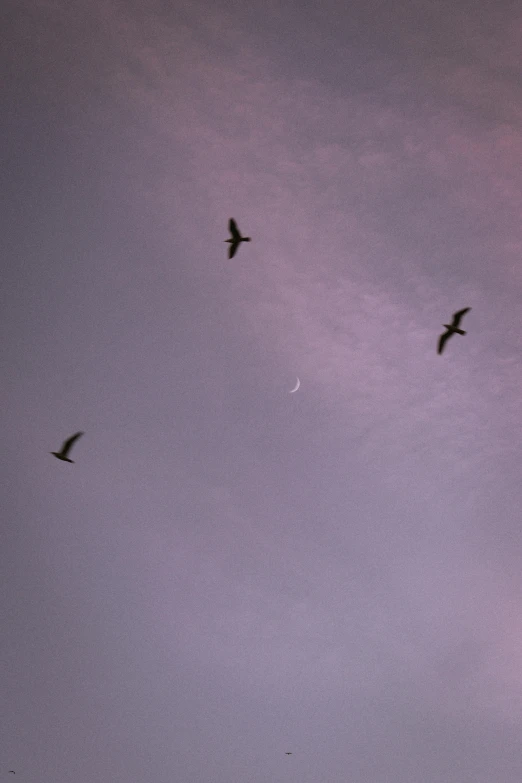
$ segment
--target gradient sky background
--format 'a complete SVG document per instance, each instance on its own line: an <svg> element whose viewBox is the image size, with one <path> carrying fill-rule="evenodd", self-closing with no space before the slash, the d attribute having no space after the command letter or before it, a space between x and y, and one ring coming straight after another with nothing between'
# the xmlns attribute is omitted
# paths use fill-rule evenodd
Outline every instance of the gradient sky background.
<svg viewBox="0 0 522 783"><path fill-rule="evenodd" d="M16 783L280 783L519 783L522 778L522 270L522 12L519 4L484 0L353 0L252 0L4 0L1 9L1 252L2 440L0 777L16 769ZM437 357L436 340L451 313L468 305L467 337L454 337ZM227 221L232 215L252 241L227 261ZM85 430L68 465L49 455L76 430ZM302 388L289 395L298 374Z"/></svg>

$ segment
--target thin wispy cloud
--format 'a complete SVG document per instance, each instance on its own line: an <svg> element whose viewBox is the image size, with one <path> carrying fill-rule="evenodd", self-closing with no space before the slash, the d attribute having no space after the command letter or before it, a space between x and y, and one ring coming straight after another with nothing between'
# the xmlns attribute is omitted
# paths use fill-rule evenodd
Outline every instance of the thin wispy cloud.
<svg viewBox="0 0 522 783"><path fill-rule="evenodd" d="M520 775L520 587L521 332L519 320L521 228L520 15L485 1L475 8L418 1L394 7L377 0L344 8L329 0L320 9L272 2L235 9L222 2L151 3L47 2L11 4L5 60L9 87L6 128L4 233L9 264L3 297L8 367L4 466L8 495L5 540L6 652L9 766L26 752L32 776L82 780L105 772L118 779L277 780L437 781L518 783ZM85 431L73 467L45 457L67 432ZM454 336L439 357L436 341L454 312L466 307L465 336ZM227 259L229 217L253 240Z"/></svg>

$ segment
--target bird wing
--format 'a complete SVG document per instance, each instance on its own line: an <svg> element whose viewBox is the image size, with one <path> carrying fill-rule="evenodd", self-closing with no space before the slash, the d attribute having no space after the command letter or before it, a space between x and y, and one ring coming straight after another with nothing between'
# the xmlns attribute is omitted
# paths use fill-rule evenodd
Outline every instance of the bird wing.
<svg viewBox="0 0 522 783"><path fill-rule="evenodd" d="M453 326L457 327L458 328L461 318L472 308L468 307L467 307L455 313L453 317Z"/></svg>
<svg viewBox="0 0 522 783"><path fill-rule="evenodd" d="M62 455L66 456L72 447L76 440L84 434L83 432L77 432L72 436L65 441L62 447Z"/></svg>
<svg viewBox="0 0 522 783"><path fill-rule="evenodd" d="M241 235L234 219L230 217L229 224L229 230L234 240L238 241L241 239Z"/></svg>
<svg viewBox="0 0 522 783"><path fill-rule="evenodd" d="M451 335L451 332L447 331L441 335L439 339L438 346L438 354L442 354L444 346L447 340Z"/></svg>
<svg viewBox="0 0 522 783"><path fill-rule="evenodd" d="M230 244L228 257L231 259L233 258L237 250L239 245L239 241L236 241Z"/></svg>

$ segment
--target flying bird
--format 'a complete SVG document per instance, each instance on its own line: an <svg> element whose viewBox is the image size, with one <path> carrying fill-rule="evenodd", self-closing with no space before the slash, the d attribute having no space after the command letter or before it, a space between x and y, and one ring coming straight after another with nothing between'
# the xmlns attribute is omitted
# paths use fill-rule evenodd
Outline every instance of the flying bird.
<svg viewBox="0 0 522 783"><path fill-rule="evenodd" d="M292 752L285 752L285 755L292 755Z"/></svg>
<svg viewBox="0 0 522 783"><path fill-rule="evenodd" d="M446 342L452 334L457 333L464 336L467 332L459 328L459 325L462 318L471 308L467 307L453 314L453 320L451 324L444 324L447 331L440 336L438 344L438 353L442 354Z"/></svg>
<svg viewBox="0 0 522 783"><path fill-rule="evenodd" d="M70 463L74 463L74 461L68 458L68 454L76 440L84 434L83 432L78 432L66 440L63 444L60 452L50 452L59 459L66 461Z"/></svg>
<svg viewBox="0 0 522 783"><path fill-rule="evenodd" d="M228 255L229 259L233 258L241 242L250 242L252 238L248 237L243 237L240 232L234 219L230 217L229 224L229 230L231 234L231 238L224 241L230 244L229 253Z"/></svg>

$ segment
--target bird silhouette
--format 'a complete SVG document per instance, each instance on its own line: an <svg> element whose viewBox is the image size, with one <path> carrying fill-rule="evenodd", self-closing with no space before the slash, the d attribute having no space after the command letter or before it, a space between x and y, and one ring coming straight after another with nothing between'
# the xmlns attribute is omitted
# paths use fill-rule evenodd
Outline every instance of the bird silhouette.
<svg viewBox="0 0 522 783"><path fill-rule="evenodd" d="M243 237L240 232L234 219L230 217L229 224L229 230L231 234L231 238L224 241L230 244L229 253L228 255L229 259L233 258L241 242L250 242L252 238L248 237Z"/></svg>
<svg viewBox="0 0 522 783"><path fill-rule="evenodd" d="M285 752L285 755L292 755L292 752Z"/></svg>
<svg viewBox="0 0 522 783"><path fill-rule="evenodd" d="M68 458L68 454L76 440L84 434L83 432L78 432L66 440L63 444L60 452L49 452L59 459L69 462L74 464L74 461Z"/></svg>
<svg viewBox="0 0 522 783"><path fill-rule="evenodd" d="M453 320L451 324L444 324L447 331L440 336L438 344L438 354L442 354L446 342L453 334L457 333L464 336L467 332L459 328L459 325L462 318L471 308L467 307L453 314Z"/></svg>

